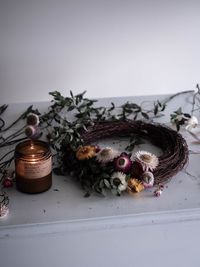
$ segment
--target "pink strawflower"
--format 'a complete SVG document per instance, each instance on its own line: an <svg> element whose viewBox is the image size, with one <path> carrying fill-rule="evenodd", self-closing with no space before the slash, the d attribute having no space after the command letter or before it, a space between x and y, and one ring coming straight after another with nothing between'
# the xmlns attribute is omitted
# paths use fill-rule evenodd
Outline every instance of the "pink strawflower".
<svg viewBox="0 0 200 267"><path fill-rule="evenodd" d="M132 163L128 155L127 155L123 153L120 156L114 159L114 166L115 170L120 172L127 173L131 168Z"/></svg>
<svg viewBox="0 0 200 267"><path fill-rule="evenodd" d="M144 187L147 188L153 187L154 181L154 176L152 172L144 172L141 177Z"/></svg>

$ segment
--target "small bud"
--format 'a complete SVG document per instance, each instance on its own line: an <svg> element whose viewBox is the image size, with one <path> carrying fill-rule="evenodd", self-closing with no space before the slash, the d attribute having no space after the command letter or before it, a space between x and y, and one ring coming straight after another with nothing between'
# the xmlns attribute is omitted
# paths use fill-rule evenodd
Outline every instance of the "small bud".
<svg viewBox="0 0 200 267"><path fill-rule="evenodd" d="M37 139L40 135L39 129L37 127L30 125L26 127L25 132L26 136L32 139Z"/></svg>
<svg viewBox="0 0 200 267"><path fill-rule="evenodd" d="M154 196L156 197L160 197L163 192L164 188L164 186L162 185L160 185L159 188L154 191Z"/></svg>
<svg viewBox="0 0 200 267"><path fill-rule="evenodd" d="M154 181L154 176L152 172L144 172L141 177L144 187L147 188L153 187Z"/></svg>
<svg viewBox="0 0 200 267"><path fill-rule="evenodd" d="M13 186L13 180L11 178L7 177L3 180L3 185L5 188L9 188Z"/></svg>
<svg viewBox="0 0 200 267"><path fill-rule="evenodd" d="M40 121L39 120L39 116L37 114L33 113L29 113L27 117L27 124L30 125L34 126L38 126Z"/></svg>

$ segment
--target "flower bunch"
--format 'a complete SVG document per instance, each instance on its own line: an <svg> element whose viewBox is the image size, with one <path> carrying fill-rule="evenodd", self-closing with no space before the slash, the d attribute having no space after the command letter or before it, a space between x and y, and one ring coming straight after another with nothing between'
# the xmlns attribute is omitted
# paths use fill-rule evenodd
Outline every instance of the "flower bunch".
<svg viewBox="0 0 200 267"><path fill-rule="evenodd" d="M84 146L81 146L76 150L74 159L72 162L75 176L79 178L87 191L88 194L91 188L92 189L99 193L105 195L107 188L114 194L119 196L123 191L127 191L132 193L139 192L143 190L154 186L154 177L153 172L157 167L159 162L157 156L149 152L145 151L139 151L134 154L128 154L124 152L120 153L120 152L110 147L100 148L99 146L88 145Z"/></svg>
<svg viewBox="0 0 200 267"><path fill-rule="evenodd" d="M171 115L171 123L176 126L177 130L179 131L181 126L184 126L186 130L190 131L191 130L196 127L197 127L198 123L198 121L197 117L187 113L184 113L182 110L182 108L180 108L177 110L172 114Z"/></svg>
<svg viewBox="0 0 200 267"><path fill-rule="evenodd" d="M26 121L27 125L25 129L25 134L28 138L32 139L36 139L39 138L40 134L39 127L40 119L39 121L39 116L35 113L29 113L27 116L27 117Z"/></svg>

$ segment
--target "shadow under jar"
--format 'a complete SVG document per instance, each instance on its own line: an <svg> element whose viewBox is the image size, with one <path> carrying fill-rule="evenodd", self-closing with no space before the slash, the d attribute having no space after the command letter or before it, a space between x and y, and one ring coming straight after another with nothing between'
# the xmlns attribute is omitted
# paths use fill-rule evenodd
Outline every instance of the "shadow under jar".
<svg viewBox="0 0 200 267"><path fill-rule="evenodd" d="M17 145L15 151L15 163L16 183L17 189L23 192L28 193L39 193L43 192L47 190L51 187L52 183L52 157L49 145L45 142L38 140L29 140L22 142Z"/></svg>

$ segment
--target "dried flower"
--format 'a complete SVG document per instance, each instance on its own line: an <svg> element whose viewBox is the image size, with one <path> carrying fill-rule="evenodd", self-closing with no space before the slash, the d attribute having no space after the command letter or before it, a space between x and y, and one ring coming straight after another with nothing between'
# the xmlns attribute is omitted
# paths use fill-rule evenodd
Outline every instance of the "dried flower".
<svg viewBox="0 0 200 267"><path fill-rule="evenodd" d="M13 181L10 177L6 177L3 181L3 186L6 188L12 187L13 185Z"/></svg>
<svg viewBox="0 0 200 267"><path fill-rule="evenodd" d="M154 196L156 197L160 197L163 192L164 188L164 187L165 186L161 185L158 187L159 188L154 191Z"/></svg>
<svg viewBox="0 0 200 267"><path fill-rule="evenodd" d="M142 166L139 162L135 161L134 160L131 167L131 171L130 172L132 177L137 177L135 178L140 179L141 175L143 174L143 170Z"/></svg>
<svg viewBox="0 0 200 267"><path fill-rule="evenodd" d="M29 125L25 128L25 134L28 138L35 139L39 138L40 134L39 128L35 126Z"/></svg>
<svg viewBox="0 0 200 267"><path fill-rule="evenodd" d="M111 177L111 184L113 187L114 188L119 189L117 190L122 191L126 190L127 187L126 176L124 173L118 172L114 172Z"/></svg>
<svg viewBox="0 0 200 267"><path fill-rule="evenodd" d="M120 155L120 152L113 149L109 147L107 147L103 149L98 152L96 157L99 162L106 163L112 161L112 160Z"/></svg>
<svg viewBox="0 0 200 267"><path fill-rule="evenodd" d="M153 171L158 165L159 162L157 156L156 156L153 154L149 152L145 151L139 151L137 152L136 152L135 156L135 160L139 162L142 165L143 171L147 171L149 170Z"/></svg>
<svg viewBox="0 0 200 267"><path fill-rule="evenodd" d="M5 205L0 203L0 218L6 217L7 216L9 212L9 208Z"/></svg>
<svg viewBox="0 0 200 267"><path fill-rule="evenodd" d="M175 118L170 121L174 122L180 122L184 120L185 120L185 118L184 114L178 114L178 116L177 114Z"/></svg>
<svg viewBox="0 0 200 267"><path fill-rule="evenodd" d="M196 127L198 124L198 119L194 116L193 116L187 120L185 124L186 124L185 130L186 129L187 130L191 130L191 129Z"/></svg>
<svg viewBox="0 0 200 267"><path fill-rule="evenodd" d="M97 154L101 149L99 145L97 145L95 146L96 152Z"/></svg>
<svg viewBox="0 0 200 267"><path fill-rule="evenodd" d="M129 157L129 156L124 153L123 152L120 156L114 159L114 167L116 171L120 171L124 173L126 173L130 170L132 162L131 161Z"/></svg>
<svg viewBox="0 0 200 267"><path fill-rule="evenodd" d="M83 146L79 147L76 153L76 156L78 160L84 160L95 157L96 155L96 148L93 146Z"/></svg>
<svg viewBox="0 0 200 267"><path fill-rule="evenodd" d="M33 113L29 113L27 116L27 124L30 125L34 126L38 126L40 121L39 120L39 116L37 114Z"/></svg>
<svg viewBox="0 0 200 267"><path fill-rule="evenodd" d="M133 192L137 192L137 193L142 191L144 190L144 186L142 182L137 179L133 178L132 178L128 180L128 191L132 193Z"/></svg>
<svg viewBox="0 0 200 267"><path fill-rule="evenodd" d="M154 181L154 176L152 172L144 172L141 177L144 187L147 188L153 187Z"/></svg>

